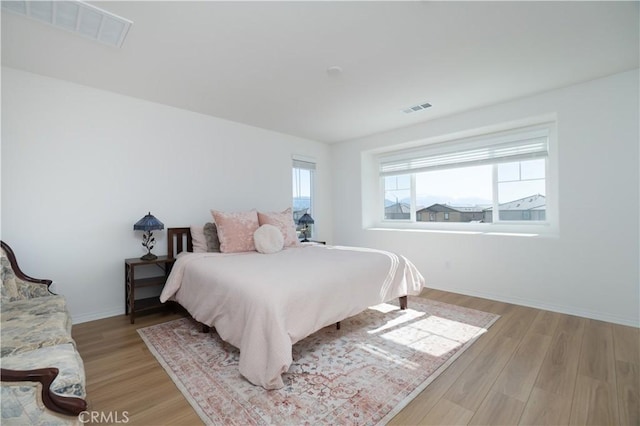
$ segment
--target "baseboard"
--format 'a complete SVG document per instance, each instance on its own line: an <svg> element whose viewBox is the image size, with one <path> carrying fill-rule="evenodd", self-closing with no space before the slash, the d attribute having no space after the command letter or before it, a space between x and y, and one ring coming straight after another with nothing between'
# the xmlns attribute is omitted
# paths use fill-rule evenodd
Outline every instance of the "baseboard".
<svg viewBox="0 0 640 426"><path fill-rule="evenodd" d="M533 300L514 296L507 296L483 292L471 289L461 288L456 288L440 286L429 283L428 288L445 291L507 303L535 308L564 314L571 315L638 328L640 327L640 319L636 318L629 318L577 308L575 307L549 303L537 300Z"/></svg>
<svg viewBox="0 0 640 426"><path fill-rule="evenodd" d="M91 321L107 318L120 315L124 315L124 309L121 305L119 307L101 311L99 312L94 312L76 315L72 315L72 324L78 324Z"/></svg>

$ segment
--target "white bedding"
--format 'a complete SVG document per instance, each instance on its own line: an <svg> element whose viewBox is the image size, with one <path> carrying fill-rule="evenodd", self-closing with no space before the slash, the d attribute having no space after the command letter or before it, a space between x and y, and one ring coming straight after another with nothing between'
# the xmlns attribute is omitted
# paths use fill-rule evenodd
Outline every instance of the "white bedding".
<svg viewBox="0 0 640 426"><path fill-rule="evenodd" d="M252 252L231 254L211 253L186 253L178 257L161 295L161 301L173 300L181 304L198 321L214 327L222 339L240 349L239 372L251 382L267 389L276 389L284 386L281 375L287 371L292 362L292 345L321 328L357 314L368 307L402 296L419 294L425 280L412 263L402 256L378 250L334 246L314 245L286 249L274 254L263 254Z"/></svg>

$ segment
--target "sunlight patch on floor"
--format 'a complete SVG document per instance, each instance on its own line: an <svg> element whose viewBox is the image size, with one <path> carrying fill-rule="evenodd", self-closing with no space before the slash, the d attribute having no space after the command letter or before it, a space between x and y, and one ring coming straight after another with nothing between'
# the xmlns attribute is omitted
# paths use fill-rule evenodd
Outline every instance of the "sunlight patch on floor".
<svg viewBox="0 0 640 426"><path fill-rule="evenodd" d="M390 352L383 349L371 343L367 343L358 345L359 348L387 362L393 363L399 367L410 369L414 370L419 368L420 364L410 361L406 358Z"/></svg>
<svg viewBox="0 0 640 426"><path fill-rule="evenodd" d="M399 306L387 303L381 303L383 304L375 305L368 308L374 310L381 312L382 313L388 313L395 310L399 310Z"/></svg>
<svg viewBox="0 0 640 426"><path fill-rule="evenodd" d="M433 315L428 317L410 324L410 327L418 328L431 334L438 335L462 343L466 343L471 339L487 331L486 329L461 322L448 319Z"/></svg>
<svg viewBox="0 0 640 426"><path fill-rule="evenodd" d="M390 320L378 328L368 331L372 335L376 335L386 340L435 357L440 357L456 349L484 333L486 329L441 317L410 309L399 311L398 306L385 303L369 308L386 314L396 310L402 314ZM368 351L395 363L399 361L390 359L392 355L387 353L374 346L368 345Z"/></svg>
<svg viewBox="0 0 640 426"><path fill-rule="evenodd" d="M384 334L380 336L385 339L393 342L430 355L435 357L439 357L446 354L462 345L460 342L410 327L403 327Z"/></svg>
<svg viewBox="0 0 640 426"><path fill-rule="evenodd" d="M369 334L377 334L382 331L400 326L405 323L414 321L416 319L426 315L424 312L420 312L412 309L408 309L400 311L398 306L387 304L380 304L368 309L373 309L383 313L388 313L394 310L403 313L395 319L390 320L380 327L372 330L368 331Z"/></svg>

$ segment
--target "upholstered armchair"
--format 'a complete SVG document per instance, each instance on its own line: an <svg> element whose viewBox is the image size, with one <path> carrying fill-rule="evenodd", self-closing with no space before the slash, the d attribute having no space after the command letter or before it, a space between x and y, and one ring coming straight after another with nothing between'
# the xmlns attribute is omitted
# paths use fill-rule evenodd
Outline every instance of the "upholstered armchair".
<svg viewBox="0 0 640 426"><path fill-rule="evenodd" d="M86 409L85 376L83 364L71 335L71 320L64 297L49 292L52 281L47 279L35 279L25 274L19 267L13 250L4 242L0 242L1 315L0 339L2 419L12 424L64 424L77 421L76 416Z"/></svg>

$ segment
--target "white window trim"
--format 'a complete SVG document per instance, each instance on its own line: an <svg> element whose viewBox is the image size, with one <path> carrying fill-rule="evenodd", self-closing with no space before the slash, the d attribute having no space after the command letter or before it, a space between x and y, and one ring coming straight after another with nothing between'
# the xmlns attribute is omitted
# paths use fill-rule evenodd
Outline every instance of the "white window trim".
<svg viewBox="0 0 640 426"><path fill-rule="evenodd" d="M546 221L497 221L493 223L471 223L416 221L415 196L415 173L411 173L412 179L412 197L411 219L407 220L388 220L384 218L384 177L379 174L381 161L388 161L393 158L399 159L408 154L428 150L430 144L426 140L423 145L409 149L378 152L369 157L373 163L373 167L378 171L377 212L376 217L379 218L366 229L377 229L411 231L428 232L442 232L495 235L508 235L534 237L539 236L557 236L559 232L558 183L557 146L557 127L555 117L552 122L548 116L543 120L528 123L526 127L521 126L502 129L494 134L473 136L464 139L439 137L437 141L439 145L443 146L451 144L459 145L461 149L471 146L477 141L498 140L531 131L535 135L541 131L545 132L548 138L548 153L545 158L546 166L545 182L546 192ZM495 176L492 183L497 186L497 180Z"/></svg>
<svg viewBox="0 0 640 426"><path fill-rule="evenodd" d="M310 172L310 200L309 215L316 220L314 209L315 203L315 194L317 163L316 158L295 154L292 157L292 168L297 168L311 171ZM315 222L311 228L311 233L308 238L313 238L318 234L317 225Z"/></svg>

